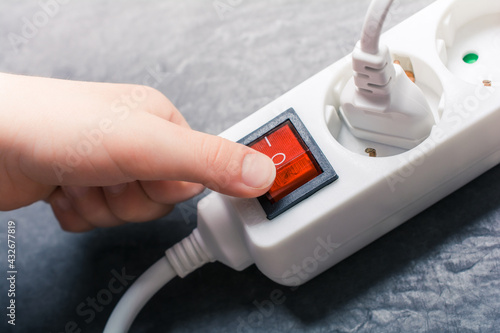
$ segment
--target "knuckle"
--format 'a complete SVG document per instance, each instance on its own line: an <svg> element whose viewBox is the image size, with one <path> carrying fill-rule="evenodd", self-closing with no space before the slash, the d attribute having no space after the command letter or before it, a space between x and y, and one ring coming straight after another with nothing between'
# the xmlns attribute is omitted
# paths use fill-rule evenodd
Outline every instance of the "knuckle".
<svg viewBox="0 0 500 333"><path fill-rule="evenodd" d="M118 218L121 220L128 222L135 222L137 221L139 216L140 216L140 210L133 206L130 206L126 207L122 207L119 209L112 209L112 213Z"/></svg>
<svg viewBox="0 0 500 333"><path fill-rule="evenodd" d="M90 207L81 207L85 205L80 204L76 204L77 210L84 219L91 224L96 225L97 225L104 220L110 217L109 216L109 215L106 207L103 207L99 205L97 205Z"/></svg>
<svg viewBox="0 0 500 333"><path fill-rule="evenodd" d="M60 226L63 231L68 232L77 233L87 231L87 228L83 228L79 226L76 226L70 222L62 221L59 222Z"/></svg>
<svg viewBox="0 0 500 333"><path fill-rule="evenodd" d="M59 220L59 223L62 230L68 232L72 232L74 228L73 225L66 220Z"/></svg>
<svg viewBox="0 0 500 333"><path fill-rule="evenodd" d="M146 98L145 96L146 107L150 113L155 113L164 110L169 110L174 107L171 102L163 93L156 89L148 86L141 86L144 91Z"/></svg>
<svg viewBox="0 0 500 333"><path fill-rule="evenodd" d="M223 141L210 136L205 136L202 140L201 144L199 147L200 150L197 155L203 160L199 161L208 168L209 167L218 170L224 166L224 159L225 144Z"/></svg>

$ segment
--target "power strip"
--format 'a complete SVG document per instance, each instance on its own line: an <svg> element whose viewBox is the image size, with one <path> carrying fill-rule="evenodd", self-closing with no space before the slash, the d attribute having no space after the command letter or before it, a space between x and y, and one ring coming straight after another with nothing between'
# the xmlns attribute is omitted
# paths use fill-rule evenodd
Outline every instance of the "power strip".
<svg viewBox="0 0 500 333"><path fill-rule="evenodd" d="M384 34L380 40L388 46L393 60L398 60L404 69L414 74L416 84L421 88L432 110L435 124L426 140L408 150L359 139L351 134L339 112L341 91L352 76L351 55L340 60L221 134L224 138L267 149L278 167L283 167L283 182L287 184L289 176L296 186L283 194L279 189L259 199L239 199L212 193L199 202L198 209L198 227L201 237L211 251L214 258L239 271L254 263L269 278L283 285L296 286L309 280L404 222L500 162L500 88L500 1L439 0ZM292 155L303 164L286 164L288 155Z"/></svg>

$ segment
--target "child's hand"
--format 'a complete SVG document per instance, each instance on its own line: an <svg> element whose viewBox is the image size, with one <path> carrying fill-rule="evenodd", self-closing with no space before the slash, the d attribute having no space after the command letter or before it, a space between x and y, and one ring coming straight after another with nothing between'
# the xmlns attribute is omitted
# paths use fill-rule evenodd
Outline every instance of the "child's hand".
<svg viewBox="0 0 500 333"><path fill-rule="evenodd" d="M172 210L174 204L196 195L205 186L225 194L242 197L255 197L267 192L275 177L275 166L268 157L249 148L218 137L191 130L183 117L166 97L152 88L134 85L80 82L0 74L0 210L12 210L43 199L49 202L63 229L70 231L86 231L98 226L115 226L127 221L146 221L162 216Z"/></svg>

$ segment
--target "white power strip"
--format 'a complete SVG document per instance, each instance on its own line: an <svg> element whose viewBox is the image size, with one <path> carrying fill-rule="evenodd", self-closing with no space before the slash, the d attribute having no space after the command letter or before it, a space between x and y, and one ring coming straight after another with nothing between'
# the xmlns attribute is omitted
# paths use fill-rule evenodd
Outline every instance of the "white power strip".
<svg viewBox="0 0 500 333"><path fill-rule="evenodd" d="M352 75L351 57L347 56L224 132L222 136L234 141L261 139L271 147L274 142L268 142L272 129L287 119L286 110L293 108L300 123L311 135L303 141L312 142L335 170L323 188L317 187L316 178L302 186L309 189L302 199L293 192L292 199L285 197L286 205L266 204L273 213L264 211L266 199L237 199L213 193L200 201L198 208L198 227L201 237L216 259L237 270L243 269L253 263L272 280L285 285L299 285L339 262L452 192L500 162L500 9L500 2L496 0L439 0L384 34L381 40L388 46L394 60L399 60L404 69L413 71L417 84L423 91L431 107L436 123L427 139L409 150L361 140L352 135L339 115L340 97L343 88ZM284 153L274 155L276 165L285 160ZM368 156L366 148L376 149L377 158ZM301 137L304 131L297 129Z"/></svg>

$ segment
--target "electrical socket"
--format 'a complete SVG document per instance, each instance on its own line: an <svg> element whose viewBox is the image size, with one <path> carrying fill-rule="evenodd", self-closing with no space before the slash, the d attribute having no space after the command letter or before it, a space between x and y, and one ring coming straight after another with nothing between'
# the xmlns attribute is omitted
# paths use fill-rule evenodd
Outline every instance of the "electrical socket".
<svg viewBox="0 0 500 333"><path fill-rule="evenodd" d="M339 179L270 221L256 199L239 199L213 193L201 200L198 209L198 230L218 261L240 270L253 263L272 280L285 285L300 285L373 241L500 162L500 90L497 83L500 79L498 62L500 21L500 3L495 0L439 0L382 35L382 42L389 47L393 59L399 60L404 69L413 70L417 84L423 91L431 107L436 123L428 136L423 142L408 150L360 140L350 134L338 113L340 92L352 75L350 56L343 58L221 134L220 135L236 142L288 109L292 106L338 175ZM464 63L465 53L475 52L479 57L475 63ZM375 148L377 157L370 157L366 152L367 148ZM492 81L490 86L484 85L483 80ZM222 245L229 237L233 243ZM227 235L218 235L222 229Z"/></svg>
<svg viewBox="0 0 500 333"><path fill-rule="evenodd" d="M441 60L456 77L464 81L474 84L487 80L491 81L492 85L498 85L500 77L500 66L498 60L500 56L500 3L496 1L478 1L473 4L462 0L455 3L444 13L436 30L436 40L437 50Z"/></svg>

